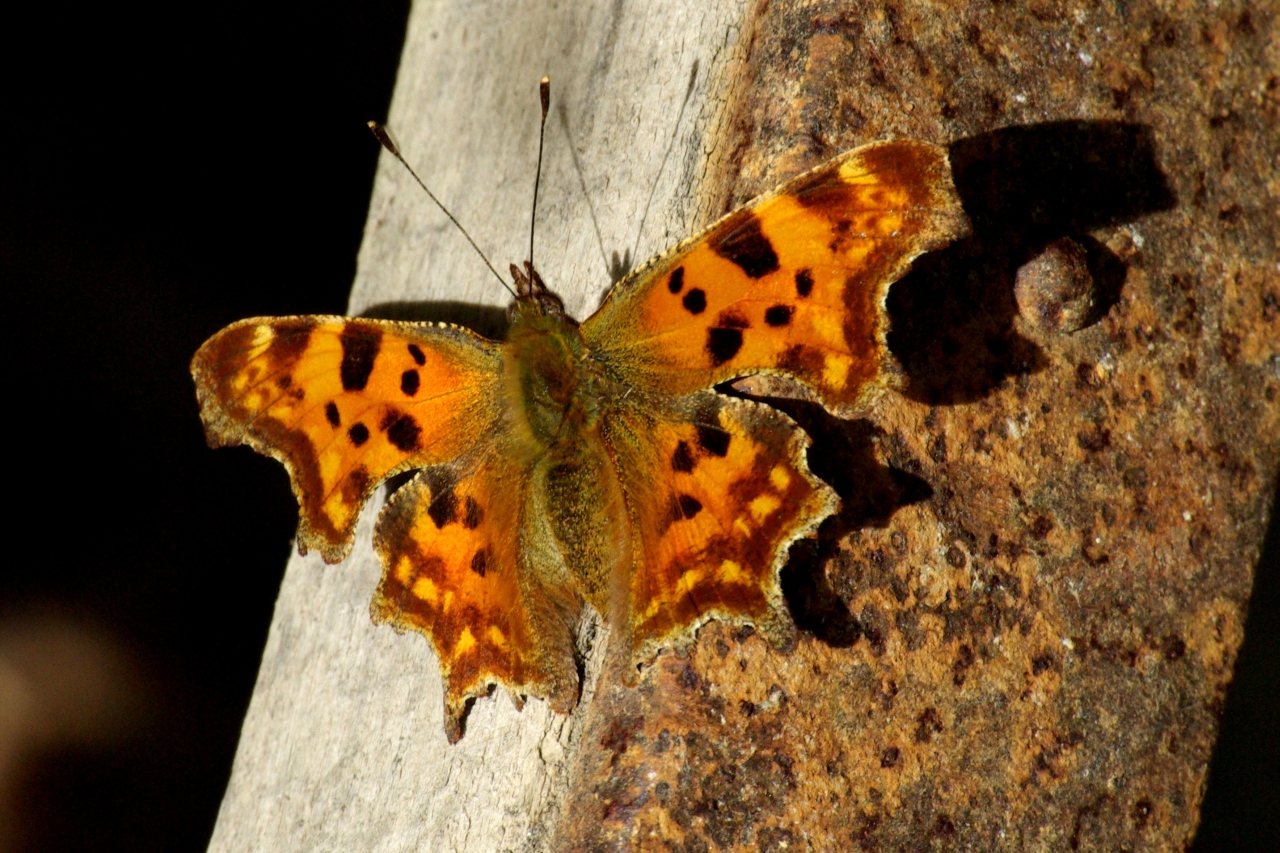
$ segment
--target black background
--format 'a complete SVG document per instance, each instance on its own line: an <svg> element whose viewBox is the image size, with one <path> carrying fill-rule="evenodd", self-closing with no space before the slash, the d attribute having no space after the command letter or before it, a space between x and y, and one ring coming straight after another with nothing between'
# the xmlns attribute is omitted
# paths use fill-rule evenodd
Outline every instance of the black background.
<svg viewBox="0 0 1280 853"><path fill-rule="evenodd" d="M99 745L54 747L28 758L17 790L18 850L203 851L226 783L295 525L297 511L280 464L243 449L211 451L205 445L187 364L200 343L223 325L246 316L345 311L379 149L364 121L385 118L403 39L408 0L357 3L23 4L0 20L4 96L0 196L0 268L8 305L4 349L7 445L10 451L10 499L22 505L0 572L0 620L37 612L92 627L121 645L145 707L119 736Z"/></svg>
<svg viewBox="0 0 1280 853"><path fill-rule="evenodd" d="M23 20L0 20L4 97L0 193L0 272L10 307L3 343L11 499L21 503L0 575L0 620L37 611L94 627L117 639L138 679L138 696L147 707L123 736L103 745L48 748L26 758L14 797L18 850L203 850L213 825L257 667L297 514L281 467L244 449L210 452L204 444L187 365L199 342L228 322L248 316L344 311L378 151L363 122L386 116L409 3L380 2L26 7ZM1276 526L1273 522L1208 793L1198 850L1261 849L1276 841L1280 638Z"/></svg>

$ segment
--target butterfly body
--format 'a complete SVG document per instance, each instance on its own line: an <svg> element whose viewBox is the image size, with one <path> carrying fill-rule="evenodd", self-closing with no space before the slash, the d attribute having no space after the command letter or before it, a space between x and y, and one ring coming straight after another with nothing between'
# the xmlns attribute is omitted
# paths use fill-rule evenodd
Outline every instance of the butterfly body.
<svg viewBox="0 0 1280 853"><path fill-rule="evenodd" d="M505 342L488 341L460 327L327 317L269 318L241 321L212 337L191 365L211 445L246 443L285 462L301 506L298 543L336 563L349 551L359 510L378 485L397 472L420 471L390 497L379 518L374 543L385 570L371 607L375 620L425 634L436 648L445 680L446 733L456 741L466 701L501 683L518 699L537 695L564 712L578 699L573 634L585 603L606 618L624 655L642 665L665 647L684 647L708 618L752 626L778 645L792 633L778 577L791 542L810 533L839 505L835 494L807 469L808 438L789 418L766 405L717 393L715 384L770 373L795 382L831 412L845 417L860 410L879 381L886 356L884 295L917 254L952 240L966 227L943 150L921 142L876 143L844 154L746 206L619 281L597 313L579 325L530 267L512 270L518 292Z"/></svg>
<svg viewBox="0 0 1280 853"><path fill-rule="evenodd" d="M512 307L504 361L507 383L508 404L519 414L520 424L537 453L548 451L566 436L595 428L602 400L620 389L602 374L589 354L578 323L564 312L559 299L547 290L531 267L529 278L541 292L541 297L521 293Z"/></svg>

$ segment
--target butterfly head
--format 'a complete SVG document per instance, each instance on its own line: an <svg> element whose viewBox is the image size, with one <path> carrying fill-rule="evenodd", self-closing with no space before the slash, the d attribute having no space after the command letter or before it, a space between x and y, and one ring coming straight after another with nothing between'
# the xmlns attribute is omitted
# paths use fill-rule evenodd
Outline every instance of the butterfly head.
<svg viewBox="0 0 1280 853"><path fill-rule="evenodd" d="M523 315L534 314L545 316L566 316L563 301L547 287L537 272L529 261L525 261L523 270L514 263L509 266L516 287L516 300L511 309L513 322Z"/></svg>

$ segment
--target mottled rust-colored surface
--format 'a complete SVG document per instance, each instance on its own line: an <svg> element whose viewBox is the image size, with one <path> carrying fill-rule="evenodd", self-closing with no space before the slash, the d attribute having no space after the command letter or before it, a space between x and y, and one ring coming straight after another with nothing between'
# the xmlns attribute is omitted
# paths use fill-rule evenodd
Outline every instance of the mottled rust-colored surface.
<svg viewBox="0 0 1280 853"><path fill-rule="evenodd" d="M716 213L848 147L892 134L950 144L958 186L974 224L974 236L922 261L889 297L902 392L887 394L865 420L843 424L798 401L783 404L816 438L810 464L842 494L845 509L814 540L797 544L783 581L801 634L795 649L778 653L750 633L708 625L690 657L661 656L632 691L606 671L593 707L560 845L568 850L1180 850L1195 833L1207 765L1242 628L1280 451L1280 273L1277 266L1280 49L1274 10L1255 4L1109 4L1042 3L764 3L757 13ZM1084 249L1098 319L1073 334L1019 314L1013 287L1018 270L1064 236Z"/></svg>

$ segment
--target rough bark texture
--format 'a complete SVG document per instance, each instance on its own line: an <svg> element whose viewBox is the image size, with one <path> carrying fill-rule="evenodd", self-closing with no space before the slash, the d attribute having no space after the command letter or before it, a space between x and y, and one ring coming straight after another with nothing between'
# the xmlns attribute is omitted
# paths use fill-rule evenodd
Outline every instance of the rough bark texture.
<svg viewBox="0 0 1280 853"><path fill-rule="evenodd" d="M894 133L948 143L974 237L926 259L891 292L892 347L903 366L903 395L887 395L868 421L842 425L805 406L788 406L814 433L813 467L840 490L846 507L808 547L794 547L786 581L794 616L806 633L792 655L773 654L758 638L709 627L689 660L663 659L632 692L604 676L588 718L580 758L562 848L699 850L1181 849L1194 832L1210 752L1243 621L1280 448L1280 272L1277 268L1277 43L1274 13L1239 3L1207 8L1138 2L1079 10L1071 4L772 3L755 18L721 195L723 210L849 145ZM1071 335L1047 330L1041 314L1021 318L1013 293L1017 270L1063 237L1085 251L1096 310L1093 324ZM1074 289L1044 281L1040 264L1025 279L1048 298Z"/></svg>
<svg viewBox="0 0 1280 853"><path fill-rule="evenodd" d="M339 567L291 561L213 849L652 850L1182 849L1195 830L1207 763L1237 649L1280 452L1280 187L1280 47L1274 10L1254 4L1107 3L1087 8L1043 0L1024 4L897 2L630 5L592 12L494 4L465 13L423 4L413 12L391 122L403 148L497 262L524 258L538 75L550 71L574 142L571 150L552 116L538 264L578 317L590 312L608 279L600 252L647 254L776 183L852 145L895 134L948 144L974 236L921 262L889 297L901 386L863 420L842 423L799 401L778 402L815 436L810 464L841 493L845 508L793 552L783 580L802 639L784 655L749 633L708 625L689 657L662 656L631 690L605 665L574 716L557 719L534 701L519 715L500 697L477 702L458 747L444 745L437 669L425 642L371 627L365 612L378 573L364 527L356 555ZM375 190L352 310L436 318L462 309L421 300L500 303L502 294L407 180L386 164ZM1091 301L1066 324L1051 322L1054 299Z"/></svg>

